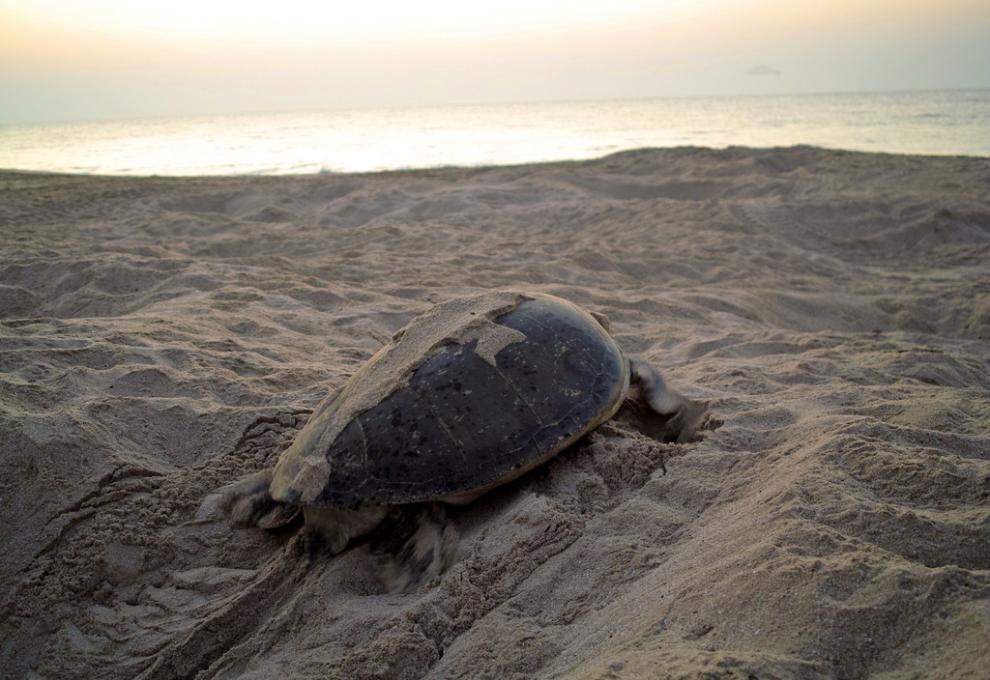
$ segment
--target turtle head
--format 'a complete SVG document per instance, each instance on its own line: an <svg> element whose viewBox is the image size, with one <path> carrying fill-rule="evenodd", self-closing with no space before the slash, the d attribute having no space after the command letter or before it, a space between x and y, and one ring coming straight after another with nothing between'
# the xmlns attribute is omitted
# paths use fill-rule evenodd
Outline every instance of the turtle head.
<svg viewBox="0 0 990 680"><path fill-rule="evenodd" d="M602 313L598 312L590 312L591 316L599 323L606 332L611 333L611 324L610 320L608 316Z"/></svg>

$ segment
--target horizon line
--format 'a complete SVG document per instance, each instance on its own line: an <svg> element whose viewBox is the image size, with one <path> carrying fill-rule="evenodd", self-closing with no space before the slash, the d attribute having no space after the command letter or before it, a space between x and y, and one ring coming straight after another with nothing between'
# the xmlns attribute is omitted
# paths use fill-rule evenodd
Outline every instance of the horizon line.
<svg viewBox="0 0 990 680"><path fill-rule="evenodd" d="M337 113L400 110L418 110L496 106L510 106L550 104L580 104L606 102L708 99L738 99L859 95L909 94L924 93L989 91L990 84L977 86L934 88L896 88L887 90L881 89L778 92L770 92L739 94L707 94L661 95L619 97L542 99L526 100L493 100L487 101L397 105L386 105L273 109L235 110L125 116L112 116L103 118L89 117L70 119L0 121L0 128L93 124L119 122L131 122L185 118L230 117L268 115L287 115L309 113Z"/></svg>

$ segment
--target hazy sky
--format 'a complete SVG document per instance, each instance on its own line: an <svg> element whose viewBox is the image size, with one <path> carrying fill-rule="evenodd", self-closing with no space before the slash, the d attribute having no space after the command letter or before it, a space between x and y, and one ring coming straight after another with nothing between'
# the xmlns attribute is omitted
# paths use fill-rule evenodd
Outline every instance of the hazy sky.
<svg viewBox="0 0 990 680"><path fill-rule="evenodd" d="M990 3L986 0L577 0L277 0L0 0L0 123L134 117L175 114L568 99L990 87Z"/></svg>

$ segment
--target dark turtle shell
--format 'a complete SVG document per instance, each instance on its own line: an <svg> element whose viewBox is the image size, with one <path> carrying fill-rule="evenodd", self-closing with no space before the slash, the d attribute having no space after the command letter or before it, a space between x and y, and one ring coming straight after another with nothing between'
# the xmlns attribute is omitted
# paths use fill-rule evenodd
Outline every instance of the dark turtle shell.
<svg viewBox="0 0 990 680"><path fill-rule="evenodd" d="M510 311L494 318L494 323L519 331L520 340L507 344L494 355L494 366L475 350L477 341L440 346L416 367L407 383L392 392L375 406L354 416L325 450L328 477L311 504L348 507L364 504L398 504L466 495L504 483L543 462L614 414L624 397L629 378L627 362L615 342L594 318L565 300L541 295L525 299ZM299 502L290 491L281 493L281 500Z"/></svg>

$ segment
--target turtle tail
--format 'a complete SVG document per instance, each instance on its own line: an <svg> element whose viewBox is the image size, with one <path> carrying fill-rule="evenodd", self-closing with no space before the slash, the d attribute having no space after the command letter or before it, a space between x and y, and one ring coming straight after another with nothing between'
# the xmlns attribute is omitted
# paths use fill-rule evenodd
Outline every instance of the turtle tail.
<svg viewBox="0 0 990 680"><path fill-rule="evenodd" d="M197 519L204 520L213 519L217 515L225 516L233 526L255 526L265 529L275 529L291 523L299 514L299 508L273 499L270 492L273 470L267 469L242 478L216 490L205 498L197 514Z"/></svg>

